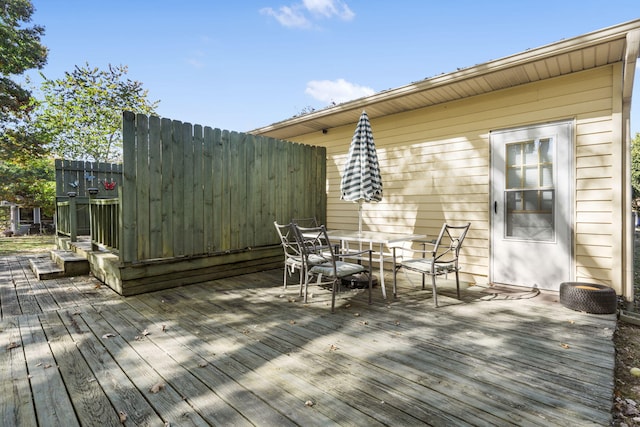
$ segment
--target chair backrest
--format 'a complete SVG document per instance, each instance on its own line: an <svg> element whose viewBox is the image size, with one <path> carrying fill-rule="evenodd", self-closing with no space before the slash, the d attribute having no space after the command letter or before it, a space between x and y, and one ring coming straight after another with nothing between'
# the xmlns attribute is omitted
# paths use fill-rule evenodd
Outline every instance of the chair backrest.
<svg viewBox="0 0 640 427"><path fill-rule="evenodd" d="M336 258L333 246L329 240L325 226L323 225L316 227L303 227L292 223L292 227L294 228L298 246L303 254L303 258L308 262L310 256L321 254L327 261L331 261L335 271L336 265Z"/></svg>
<svg viewBox="0 0 640 427"><path fill-rule="evenodd" d="M444 223L434 246L433 252L434 262L436 263L446 263L457 262L463 242L470 227L470 222L464 225L456 226Z"/></svg>
<svg viewBox="0 0 640 427"><path fill-rule="evenodd" d="M316 217L310 217L308 218L293 218L290 222L299 226L310 228L319 227L320 225L318 222Z"/></svg>
<svg viewBox="0 0 640 427"><path fill-rule="evenodd" d="M302 252L299 247L296 237L296 233L294 228L292 224L280 224L274 221L274 225L279 236L286 256L295 256L300 257L302 256Z"/></svg>

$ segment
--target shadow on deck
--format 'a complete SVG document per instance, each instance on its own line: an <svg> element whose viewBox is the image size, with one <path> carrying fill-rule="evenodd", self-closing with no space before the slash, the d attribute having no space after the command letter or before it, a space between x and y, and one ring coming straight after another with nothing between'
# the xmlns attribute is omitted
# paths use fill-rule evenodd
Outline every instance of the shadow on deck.
<svg viewBox="0 0 640 427"><path fill-rule="evenodd" d="M282 270L272 270L123 298L90 276L37 281L29 270L28 257L0 257L0 341L6 350L0 353L1 417L9 425L173 425L418 425L609 425L613 391L615 315L595 316L568 310L557 303L557 294L515 289L466 288L461 301L454 300L455 288L441 279L441 307L434 309L430 292L419 290L402 274L398 299L382 301L379 288L374 288L374 303L369 306L363 290L347 290L340 294L335 315L330 313L330 292L314 285L310 304L303 305L296 284L282 290Z"/></svg>

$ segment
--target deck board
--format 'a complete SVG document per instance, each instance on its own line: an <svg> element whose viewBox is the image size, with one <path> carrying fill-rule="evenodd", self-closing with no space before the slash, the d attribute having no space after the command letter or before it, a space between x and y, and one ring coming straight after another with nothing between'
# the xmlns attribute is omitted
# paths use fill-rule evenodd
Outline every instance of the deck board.
<svg viewBox="0 0 640 427"><path fill-rule="evenodd" d="M0 352L0 407L4 420L17 425L121 425L120 414L126 414L124 425L349 425L449 425L490 426L609 425L613 391L615 315L590 315L565 309L557 301L557 294L474 287L463 290L462 302L455 299L451 284L443 280L439 308L433 308L431 295L401 276L398 299L382 300L379 287L374 289L372 305L367 304L366 290L345 290L339 296L335 315L330 313L330 291L313 285L309 304L303 304L294 285L283 291L281 269L122 298L90 276L39 281L28 273L28 257L0 257L0 343L7 350ZM156 394L151 388L164 384Z"/></svg>

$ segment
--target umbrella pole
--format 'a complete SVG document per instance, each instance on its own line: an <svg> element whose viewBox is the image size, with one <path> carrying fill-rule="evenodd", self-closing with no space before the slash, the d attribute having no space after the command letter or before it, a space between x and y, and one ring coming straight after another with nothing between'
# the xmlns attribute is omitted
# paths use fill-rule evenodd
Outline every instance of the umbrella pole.
<svg viewBox="0 0 640 427"><path fill-rule="evenodd" d="M362 209L363 201L364 200L360 199L358 201L358 210L359 226L358 231L359 235L362 235Z"/></svg>

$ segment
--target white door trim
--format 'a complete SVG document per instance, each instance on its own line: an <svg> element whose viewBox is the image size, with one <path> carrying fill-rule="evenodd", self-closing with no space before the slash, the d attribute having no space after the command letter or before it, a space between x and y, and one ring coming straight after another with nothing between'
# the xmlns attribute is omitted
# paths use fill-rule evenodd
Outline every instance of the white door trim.
<svg viewBox="0 0 640 427"><path fill-rule="evenodd" d="M567 263L568 271L563 272L564 280L574 280L575 274L574 222L575 208L575 173L574 168L575 148L575 120L565 120L554 122L544 123L506 129L500 129L490 132L490 191L489 210L490 214L489 247L489 283L493 283L498 280L502 282L504 277L497 277L496 270L502 264L497 261L506 255L496 253L497 242L500 230L496 230L497 215L494 211L495 207L494 202L503 200L504 189L495 187L504 181L504 175L496 177L498 173L504 174L500 162L504 163L502 148L499 141L512 136L516 140L525 135L529 138L534 138L548 130L555 128L560 130L565 141L561 141L559 137L557 144L569 144L563 146L567 157L561 164L556 164L557 168L568 169L560 171L567 174L565 178L564 190L565 194L557 203L563 203L557 213L562 216L561 220L566 226L563 242L558 242L566 248L568 257L562 261ZM540 287L547 289L553 289L560 284L555 282L551 288L547 284ZM500 246L504 249L504 239L500 239ZM499 209L504 209L503 205L499 202ZM521 286L531 286L524 282ZM504 224L500 222L498 226ZM544 268L544 264L539 267Z"/></svg>

